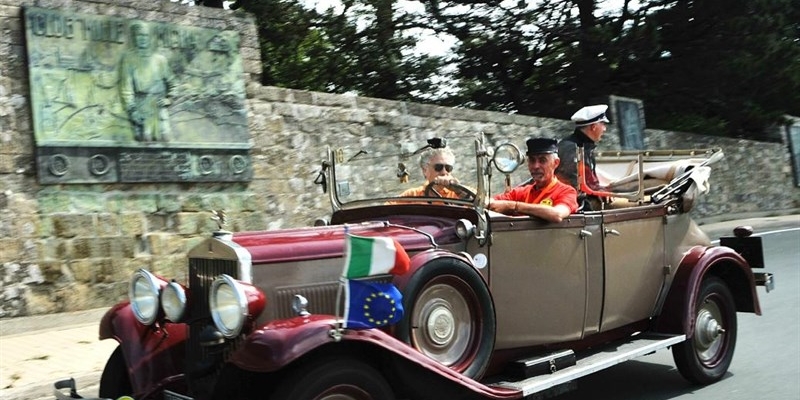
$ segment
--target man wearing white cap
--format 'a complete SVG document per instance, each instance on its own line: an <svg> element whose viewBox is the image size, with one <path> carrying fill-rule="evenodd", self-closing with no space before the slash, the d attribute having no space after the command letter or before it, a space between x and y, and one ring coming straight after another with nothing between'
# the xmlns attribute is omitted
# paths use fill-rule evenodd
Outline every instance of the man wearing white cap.
<svg viewBox="0 0 800 400"><path fill-rule="evenodd" d="M593 190L601 190L602 186L596 170L595 149L606 130L606 125L609 121L606 116L608 106L604 104L583 107L572 115L571 119L575 124L574 132L560 141L558 145L558 152L561 163L555 171L557 177L563 182L571 185L579 191L585 192L587 188ZM582 187L578 181L578 171L579 167L583 168L586 187ZM583 162L581 166L578 165L577 148L583 148Z"/></svg>

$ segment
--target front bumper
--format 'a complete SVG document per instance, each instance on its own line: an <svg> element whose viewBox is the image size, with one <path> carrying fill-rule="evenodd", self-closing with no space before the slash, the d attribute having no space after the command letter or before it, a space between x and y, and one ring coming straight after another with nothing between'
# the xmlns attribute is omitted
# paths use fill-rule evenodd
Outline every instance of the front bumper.
<svg viewBox="0 0 800 400"><path fill-rule="evenodd" d="M101 400L134 400L127 396L120 397L119 399L95 398L85 398L81 396L77 393L76 384L74 378L67 379L55 382L54 387L54 394L57 400L61 400L78 399ZM69 392L65 394L65 390L69 390Z"/></svg>

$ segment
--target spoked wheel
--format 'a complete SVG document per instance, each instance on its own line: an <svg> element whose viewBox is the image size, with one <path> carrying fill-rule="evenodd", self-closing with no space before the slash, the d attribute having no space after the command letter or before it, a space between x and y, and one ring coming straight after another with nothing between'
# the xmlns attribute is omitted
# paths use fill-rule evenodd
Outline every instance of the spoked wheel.
<svg viewBox="0 0 800 400"><path fill-rule="evenodd" d="M107 362L101 376L99 391L99 397L104 398L116 398L127 395L132 395L132 387L127 370L127 368L122 350L119 345L114 351Z"/></svg>
<svg viewBox="0 0 800 400"><path fill-rule="evenodd" d="M444 259L435 261L423 267L413 276L404 289L404 306L406 314L398 325L396 333L398 338L408 343L422 353L456 371L473 378L480 377L486 368L494 346L495 330L495 315L490 295L483 281L477 272L469 266L452 259Z"/></svg>
<svg viewBox="0 0 800 400"><path fill-rule="evenodd" d="M695 313L695 324L692 338L673 347L673 357L679 371L687 380L699 384L708 384L718 381L727 371L732 361L737 337L737 321L735 303L729 288L720 278L710 277L704 280L698 296Z"/></svg>
<svg viewBox="0 0 800 400"><path fill-rule="evenodd" d="M318 361L309 365L302 365L297 367L282 381L279 389L271 396L272 400L391 400L395 398L392 389L380 373L364 362L350 358L338 358Z"/></svg>

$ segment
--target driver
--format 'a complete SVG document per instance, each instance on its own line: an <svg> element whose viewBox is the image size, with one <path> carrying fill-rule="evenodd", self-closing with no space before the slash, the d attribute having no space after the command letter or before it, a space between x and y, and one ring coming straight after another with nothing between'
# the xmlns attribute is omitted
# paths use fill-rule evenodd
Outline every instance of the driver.
<svg viewBox="0 0 800 400"><path fill-rule="evenodd" d="M438 193L439 197L456 199L460 198L459 193L446 187L446 185L459 183L457 179L451 175L455 165L455 154L448 148L429 148L422 153L419 160L419 164L423 175L425 179L425 183L420 186L406 190L399 195L402 197L429 197L434 196ZM426 193L426 188L430 185L429 193Z"/></svg>
<svg viewBox="0 0 800 400"><path fill-rule="evenodd" d="M517 215L521 214L535 216L551 222L558 222L578 210L577 197L577 191L572 187L559 181L555 176L554 172L560 162L558 155L557 140L545 138L531 138L526 141L527 149L526 153L528 169L532 179L529 184L515 187L508 191L494 196L488 206L490 210L509 215Z"/></svg>

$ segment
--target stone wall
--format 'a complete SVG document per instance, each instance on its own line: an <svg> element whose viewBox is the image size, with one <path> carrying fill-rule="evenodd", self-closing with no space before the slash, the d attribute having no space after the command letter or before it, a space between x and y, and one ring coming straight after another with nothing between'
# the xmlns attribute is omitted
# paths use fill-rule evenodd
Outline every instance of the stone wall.
<svg viewBox="0 0 800 400"><path fill-rule="evenodd" d="M241 13L181 5L165 1L141 0L121 3L111 0L59 1L0 1L0 239L0 318L105 307L126 297L129 274L141 267L170 277L182 278L185 273L185 252L216 227L207 210L224 207L233 221L230 229L237 231L305 226L331 211L327 198L313 182L324 153L324 144L356 144L364 140L394 143L467 132L483 132L521 144L530 136L560 137L573 129L568 121L408 103L369 98L266 87L259 85L260 57L253 18ZM68 9L75 12L117 16L239 31L246 80L254 175L250 183L40 185L37 181L29 93L22 15L23 6ZM800 189L794 186L787 147L784 143L761 143L682 133L649 130L644 134L647 148L723 148L727 157L714 168L711 193L703 197L694 211L699 218L734 218L738 213L793 213L800 205ZM618 134L612 124L601 146L601 151L619 148Z"/></svg>

